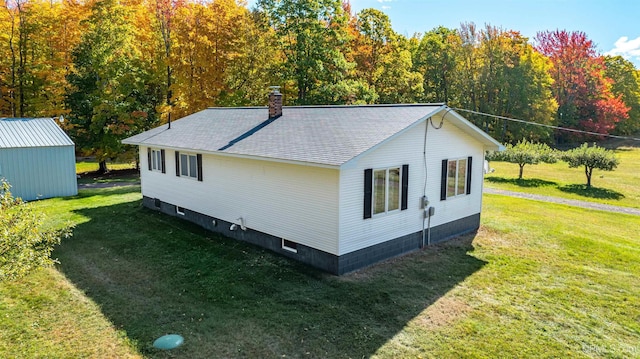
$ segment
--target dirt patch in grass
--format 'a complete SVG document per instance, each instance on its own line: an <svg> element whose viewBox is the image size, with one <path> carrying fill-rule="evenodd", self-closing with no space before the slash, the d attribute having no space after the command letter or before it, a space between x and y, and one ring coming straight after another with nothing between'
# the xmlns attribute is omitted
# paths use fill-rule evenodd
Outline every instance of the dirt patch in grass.
<svg viewBox="0 0 640 359"><path fill-rule="evenodd" d="M466 313L470 312L473 309L463 300L451 295L446 295L448 296L441 297L425 310L416 321L417 325L426 329L432 330L449 324L464 317Z"/></svg>

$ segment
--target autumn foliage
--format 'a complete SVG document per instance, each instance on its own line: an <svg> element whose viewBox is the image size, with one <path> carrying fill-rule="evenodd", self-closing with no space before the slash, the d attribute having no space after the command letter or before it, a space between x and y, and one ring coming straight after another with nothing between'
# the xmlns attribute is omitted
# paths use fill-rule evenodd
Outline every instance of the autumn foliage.
<svg viewBox="0 0 640 359"><path fill-rule="evenodd" d="M408 38L395 32L385 12L369 8L353 14L348 0L258 0L250 10L243 0L196 1L192 0L0 0L0 115L11 117L66 116L65 127L81 150L102 160L126 155L128 149L119 142L124 137L211 106L265 105L269 85L280 85L287 104L334 104L443 102L447 105L550 125L556 125L600 133L632 133L640 128L640 75L631 63L621 58L603 58L584 33L557 30L538 33L535 44L515 30L464 23L457 30L441 27ZM576 135L469 114L469 119L503 143L516 143L522 139L540 141L573 141Z"/></svg>
<svg viewBox="0 0 640 359"><path fill-rule="evenodd" d="M549 58L553 65L551 72L554 82L552 86L552 92L559 105L557 115L558 125L578 129L599 133L607 134L614 130L617 123L628 118L628 108L620 96L616 96L611 92L612 80L606 77L604 59L597 55L594 45L583 32L570 32L557 30L538 33L537 39L538 45L536 49ZM558 132L557 136L564 139L570 135Z"/></svg>

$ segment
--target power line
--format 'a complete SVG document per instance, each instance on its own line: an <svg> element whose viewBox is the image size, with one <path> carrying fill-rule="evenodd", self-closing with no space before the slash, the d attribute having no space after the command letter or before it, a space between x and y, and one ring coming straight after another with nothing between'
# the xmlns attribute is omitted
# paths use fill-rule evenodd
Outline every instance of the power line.
<svg viewBox="0 0 640 359"><path fill-rule="evenodd" d="M571 132L578 133L621 139L629 140L640 141L640 138L636 138L632 137L604 134L595 132L580 130L569 128L538 123L530 121L506 117L497 115L489 114L471 110L457 108L453 108L454 110L476 114L505 120L527 124L559 130Z"/></svg>

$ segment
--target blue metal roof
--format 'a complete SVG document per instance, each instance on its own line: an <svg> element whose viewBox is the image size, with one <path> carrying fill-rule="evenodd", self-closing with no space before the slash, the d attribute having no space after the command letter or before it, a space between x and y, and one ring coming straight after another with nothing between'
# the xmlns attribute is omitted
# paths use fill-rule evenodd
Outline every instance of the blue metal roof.
<svg viewBox="0 0 640 359"><path fill-rule="evenodd" d="M68 146L73 146L74 144L66 134L55 122L52 118L0 118L0 148L43 147Z"/></svg>

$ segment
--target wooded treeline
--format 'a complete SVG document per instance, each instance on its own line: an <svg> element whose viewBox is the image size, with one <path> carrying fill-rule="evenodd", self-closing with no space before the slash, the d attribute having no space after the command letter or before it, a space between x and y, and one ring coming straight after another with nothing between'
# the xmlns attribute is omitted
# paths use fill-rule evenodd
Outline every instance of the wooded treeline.
<svg viewBox="0 0 640 359"><path fill-rule="evenodd" d="M457 29L439 27L408 38L393 31L389 18L382 11L366 9L354 14L347 0L259 0L252 10L241 0L60 0L0 0L0 115L10 117L51 117L65 115L64 125L80 149L97 156L99 160L119 158L124 154L120 139L210 106L266 105L268 85L281 85L286 104L335 104L445 102L450 106L542 123L603 133L630 134L640 130L640 71L624 58L599 56L593 43L582 32L542 31L533 41L512 30L464 23ZM511 144L523 139L557 142L573 141L575 135L463 113L470 120L499 140Z"/></svg>

